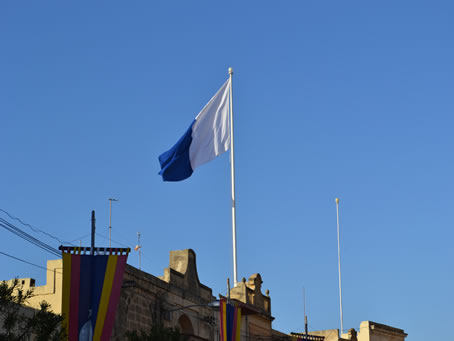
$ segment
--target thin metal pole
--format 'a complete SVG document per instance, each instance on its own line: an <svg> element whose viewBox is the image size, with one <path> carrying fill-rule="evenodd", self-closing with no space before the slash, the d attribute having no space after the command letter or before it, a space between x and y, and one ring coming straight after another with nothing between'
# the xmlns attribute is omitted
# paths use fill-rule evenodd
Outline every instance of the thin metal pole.
<svg viewBox="0 0 454 341"><path fill-rule="evenodd" d="M112 210L112 199L109 199L110 203L110 207L109 222L109 249L111 246L111 232L112 226L111 226Z"/></svg>
<svg viewBox="0 0 454 341"><path fill-rule="evenodd" d="M306 338L307 340L308 332L308 323L306 313L306 302L305 289L303 286L303 292L304 308L304 315L305 331Z"/></svg>
<svg viewBox="0 0 454 341"><path fill-rule="evenodd" d="M339 280L339 287L340 307L340 312L341 332L341 336L343 333L343 316L342 299L342 295L341 274L341 263L340 242L340 237L339 216L339 198L335 198L336 204L337 222L337 226L338 246L338 260Z"/></svg>
<svg viewBox="0 0 454 341"><path fill-rule="evenodd" d="M231 164L231 185L232 207L232 230L233 252L233 271L234 287L238 286L237 285L237 259L236 236L236 212L235 189L235 177L234 154L234 136L233 113L233 96L232 83L233 69L231 66L228 71L230 79L230 123L230 140L231 144L230 148Z"/></svg>
<svg viewBox="0 0 454 341"><path fill-rule="evenodd" d="M92 210L91 217L91 255L94 255L95 241L95 228L96 230L95 223L96 219L95 218L95 212L96 211Z"/></svg>
<svg viewBox="0 0 454 341"><path fill-rule="evenodd" d="M228 277L227 280L227 293L228 303L230 303L230 292L231 290L230 285L230 281Z"/></svg>
<svg viewBox="0 0 454 341"><path fill-rule="evenodd" d="M112 201L117 201L119 200L112 198L107 199L110 201L110 206L109 223L109 249L111 246L111 236L112 224L111 226L112 218Z"/></svg>
<svg viewBox="0 0 454 341"><path fill-rule="evenodd" d="M141 236L140 232L137 232L138 240L139 261L139 270L141 270L141 251L140 236Z"/></svg>

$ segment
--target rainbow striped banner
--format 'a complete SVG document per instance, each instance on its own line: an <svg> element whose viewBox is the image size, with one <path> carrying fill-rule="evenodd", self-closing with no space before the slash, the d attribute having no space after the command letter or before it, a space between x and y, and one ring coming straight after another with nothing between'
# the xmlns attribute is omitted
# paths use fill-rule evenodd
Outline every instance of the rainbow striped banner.
<svg viewBox="0 0 454 341"><path fill-rule="evenodd" d="M221 299L220 304L220 327L221 341L240 341L241 319L241 308L232 304L228 303L225 299Z"/></svg>
<svg viewBox="0 0 454 341"><path fill-rule="evenodd" d="M65 247L61 246L63 261L63 286L62 305L63 325L67 332L67 341L99 341L110 340L114 322L117 305L119 300L125 266L130 248L95 248L93 254L88 247Z"/></svg>

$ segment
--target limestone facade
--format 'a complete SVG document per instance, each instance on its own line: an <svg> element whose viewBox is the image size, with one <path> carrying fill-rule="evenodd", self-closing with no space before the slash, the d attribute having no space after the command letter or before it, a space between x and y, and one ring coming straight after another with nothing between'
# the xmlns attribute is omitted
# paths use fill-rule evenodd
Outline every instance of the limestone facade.
<svg viewBox="0 0 454 341"><path fill-rule="evenodd" d="M165 269L163 277L157 277L139 270L131 266L126 267L122 289L113 332L112 340L124 340L123 335L128 330L147 330L152 324L161 324L167 327L178 327L183 334L189 335L194 340L216 340L217 326L216 321L218 311L208 305L216 300L210 288L200 283L196 267L196 256L193 250L171 251L169 267Z"/></svg>
<svg viewBox="0 0 454 341"><path fill-rule="evenodd" d="M359 332L352 328L348 332L343 334L339 338L339 329L335 329L318 331L311 331L311 335L323 336L325 337L324 341L404 341L408 334L407 334L401 329L396 328L374 322L370 321L363 321L360 325Z"/></svg>
<svg viewBox="0 0 454 341"><path fill-rule="evenodd" d="M46 285L40 286L35 286L35 280L32 278L23 278L19 279L19 283L24 290L32 289L34 294L28 301L29 306L36 309L40 309L40 302L45 301L50 304L52 311L57 314L61 314L62 290L62 259L57 260L47 260L47 268ZM7 282L12 283L13 279Z"/></svg>
<svg viewBox="0 0 454 341"><path fill-rule="evenodd" d="M253 274L247 282L244 277L238 285L230 290L230 299L238 304L242 307L243 320L241 333L248 340L260 339L262 337L266 337L270 338L279 332L273 332L272 323L274 319L271 314L271 302L268 290L266 296L261 293L261 286L263 282L260 274Z"/></svg>
<svg viewBox="0 0 454 341"><path fill-rule="evenodd" d="M374 322L370 321L363 321L360 325L360 329L358 333L358 341L404 341L407 335L403 330Z"/></svg>

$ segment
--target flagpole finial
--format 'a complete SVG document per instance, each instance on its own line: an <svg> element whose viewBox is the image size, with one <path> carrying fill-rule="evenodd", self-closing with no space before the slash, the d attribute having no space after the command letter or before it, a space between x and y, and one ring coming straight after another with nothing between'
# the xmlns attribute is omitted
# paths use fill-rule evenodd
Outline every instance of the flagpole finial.
<svg viewBox="0 0 454 341"><path fill-rule="evenodd" d="M339 198L337 198L335 200L337 205L338 203L339 205Z"/></svg>
<svg viewBox="0 0 454 341"><path fill-rule="evenodd" d="M233 68L231 67L230 66L228 70L229 74L233 74Z"/></svg>

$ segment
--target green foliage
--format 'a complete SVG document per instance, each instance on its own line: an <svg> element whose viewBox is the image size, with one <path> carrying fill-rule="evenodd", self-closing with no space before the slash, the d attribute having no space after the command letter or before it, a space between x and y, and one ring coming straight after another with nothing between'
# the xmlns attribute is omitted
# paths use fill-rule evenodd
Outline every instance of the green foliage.
<svg viewBox="0 0 454 341"><path fill-rule="evenodd" d="M61 327L62 317L53 313L50 309L49 304L44 301L40 303L40 310L25 307L26 302L33 296L32 290L24 291L19 284L18 279L15 279L10 286L6 281L0 282L0 341L16 341L28 339L30 335L34 335L36 341L56 341L63 340L65 336Z"/></svg>
<svg viewBox="0 0 454 341"><path fill-rule="evenodd" d="M128 341L185 341L189 339L180 333L178 329L170 328L165 327L161 325L153 325L149 331L140 330L140 332L134 331L127 332L126 335Z"/></svg>

